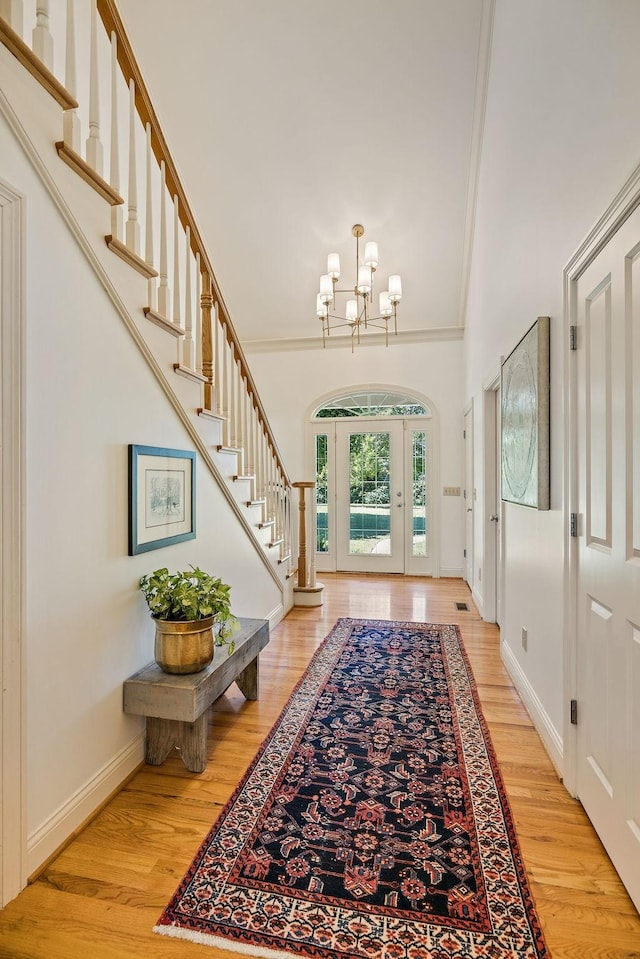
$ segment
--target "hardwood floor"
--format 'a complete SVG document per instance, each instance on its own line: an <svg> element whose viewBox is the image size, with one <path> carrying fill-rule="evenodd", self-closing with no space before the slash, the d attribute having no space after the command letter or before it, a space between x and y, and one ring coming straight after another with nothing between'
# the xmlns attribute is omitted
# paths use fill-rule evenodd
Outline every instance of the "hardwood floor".
<svg viewBox="0 0 640 959"><path fill-rule="evenodd" d="M339 616L459 623L507 790L537 908L552 959L640 959L640 919L578 802L571 799L559 780L500 661L497 628L481 621L462 581L343 574L325 576L325 603L320 609L295 609L275 630L261 658L260 700L247 703L234 685L211 709L207 770L199 776L187 772L176 752L160 767L144 766L110 803L16 900L0 913L0 958L11 959L211 959L235 954L153 934L151 930L210 827L281 710L310 657ZM456 610L455 601L469 602L470 612Z"/></svg>

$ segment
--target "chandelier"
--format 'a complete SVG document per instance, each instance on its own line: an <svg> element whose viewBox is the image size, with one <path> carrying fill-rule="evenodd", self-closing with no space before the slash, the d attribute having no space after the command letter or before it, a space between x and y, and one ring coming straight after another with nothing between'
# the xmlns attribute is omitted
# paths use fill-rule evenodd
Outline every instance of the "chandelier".
<svg viewBox="0 0 640 959"><path fill-rule="evenodd" d="M320 277L320 291L317 295L317 315L322 324L323 346L326 346L326 339L335 329L350 328L352 352L355 342L360 343L361 330L380 329L385 332L385 343L388 347L389 321L393 316L393 331L397 336L397 305L402 297L401 277L397 275L389 276L388 289L379 293L378 314L373 311L374 278L378 265L378 244L372 240L365 243L363 263L360 259L360 239L364 234L364 226L356 223L351 229L356 241L355 281L352 289L338 289L337 285L341 275L339 253L328 253L327 273ZM336 294L345 294L349 297L346 301L343 315L337 313Z"/></svg>

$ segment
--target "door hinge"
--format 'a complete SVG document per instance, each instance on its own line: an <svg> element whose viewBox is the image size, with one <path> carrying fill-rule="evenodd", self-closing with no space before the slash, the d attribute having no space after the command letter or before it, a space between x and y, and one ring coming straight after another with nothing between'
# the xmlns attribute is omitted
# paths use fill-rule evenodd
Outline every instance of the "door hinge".
<svg viewBox="0 0 640 959"><path fill-rule="evenodd" d="M466 547L463 551L463 555L465 559L467 555L467 552Z"/></svg>
<svg viewBox="0 0 640 959"><path fill-rule="evenodd" d="M467 439L466 438L466 429L463 429L463 438Z"/></svg>
<svg viewBox="0 0 640 959"><path fill-rule="evenodd" d="M577 726L578 720L577 700L573 698L570 702L570 723Z"/></svg>
<svg viewBox="0 0 640 959"><path fill-rule="evenodd" d="M573 512L570 515L570 535L574 538L578 536L578 514Z"/></svg>
<svg viewBox="0 0 640 959"><path fill-rule="evenodd" d="M468 490L464 489L463 497L466 501L467 495L467 491Z"/></svg>
<svg viewBox="0 0 640 959"><path fill-rule="evenodd" d="M570 350L574 351L577 350L577 333L578 333L576 325L570 325Z"/></svg>

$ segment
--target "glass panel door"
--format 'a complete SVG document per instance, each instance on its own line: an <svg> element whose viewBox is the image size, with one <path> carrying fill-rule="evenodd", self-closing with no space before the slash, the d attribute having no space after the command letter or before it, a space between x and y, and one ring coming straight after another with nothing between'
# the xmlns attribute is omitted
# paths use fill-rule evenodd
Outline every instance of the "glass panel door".
<svg viewBox="0 0 640 959"><path fill-rule="evenodd" d="M403 425L401 421L388 421L381 425L377 421L355 423L349 422L336 422L337 551L337 569L350 571L404 572L404 517L405 501L403 459Z"/></svg>

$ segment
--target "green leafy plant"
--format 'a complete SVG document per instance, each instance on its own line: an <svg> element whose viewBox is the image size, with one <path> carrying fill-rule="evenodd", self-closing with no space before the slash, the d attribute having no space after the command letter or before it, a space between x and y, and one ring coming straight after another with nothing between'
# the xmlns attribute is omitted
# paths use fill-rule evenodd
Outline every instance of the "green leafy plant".
<svg viewBox="0 0 640 959"><path fill-rule="evenodd" d="M231 613L230 600L230 585L192 565L189 570L171 574L167 568L161 568L141 577L139 586L144 595L153 618L171 621L192 621L214 616L219 626L216 637L216 644L220 645L226 642L237 625L237 618Z"/></svg>

